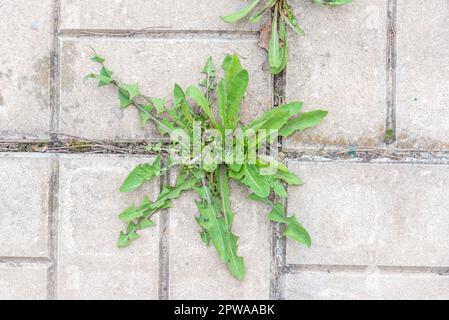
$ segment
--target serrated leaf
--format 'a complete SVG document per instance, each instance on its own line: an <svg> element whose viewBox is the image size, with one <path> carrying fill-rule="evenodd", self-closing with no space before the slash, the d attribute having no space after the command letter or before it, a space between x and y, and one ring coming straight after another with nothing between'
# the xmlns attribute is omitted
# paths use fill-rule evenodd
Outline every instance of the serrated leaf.
<svg viewBox="0 0 449 320"><path fill-rule="evenodd" d="M137 189L144 183L149 181L153 178L160 175L161 171L161 159L159 155L153 162L152 164L140 164L135 167L128 176L120 188L120 192L131 192Z"/></svg>
<svg viewBox="0 0 449 320"><path fill-rule="evenodd" d="M298 222L295 216L287 217L285 211L285 209L283 205L279 203L275 204L266 198L262 198L254 194L250 195L250 199L262 202L270 206L272 210L269 214L269 219L274 222L283 223L287 225L284 235L295 241L308 247L312 246L311 245L311 238L309 234L305 228Z"/></svg>
<svg viewBox="0 0 449 320"><path fill-rule="evenodd" d="M154 98L150 98L151 102L152 102L154 107L159 114L165 112L165 99L156 98L152 97Z"/></svg>
<svg viewBox="0 0 449 320"><path fill-rule="evenodd" d="M230 227L227 223L226 219L220 214L220 206L218 201L212 194L209 188L203 183L203 190L200 194L204 200L196 203L201 217L197 219L202 223L200 225L205 229L210 237L211 241L220 257L223 262L227 265L229 270L237 279L242 280L244 276L245 271L243 258L237 255L237 245L238 237L232 234Z"/></svg>
<svg viewBox="0 0 449 320"><path fill-rule="evenodd" d="M205 65L202 71L202 73L206 74L209 77L215 77L216 73L216 68L213 62L212 56L211 58L210 56L207 60Z"/></svg>
<svg viewBox="0 0 449 320"><path fill-rule="evenodd" d="M120 103L121 108L125 108L132 104L132 102L129 97L126 93L119 89L118 91Z"/></svg>
<svg viewBox="0 0 449 320"><path fill-rule="evenodd" d="M200 237L203 242L207 247L210 246L210 242L211 240L209 235L207 231L205 230L204 230L200 232Z"/></svg>
<svg viewBox="0 0 449 320"><path fill-rule="evenodd" d="M99 87L105 86L110 84L113 81L112 76L113 72L105 67L103 66L101 70L100 69L100 74L95 77L99 80Z"/></svg>
<svg viewBox="0 0 449 320"><path fill-rule="evenodd" d="M117 244L119 248L123 248L128 247L131 243L131 242L128 238L124 232L120 232L118 243L119 244Z"/></svg>
<svg viewBox="0 0 449 320"><path fill-rule="evenodd" d="M123 211L119 216L120 220L121 220L125 222L129 222L139 218L143 216L144 212L143 210L139 210L135 205L133 205Z"/></svg>
<svg viewBox="0 0 449 320"><path fill-rule="evenodd" d="M128 98L128 99L132 101L135 98L140 95L140 91L138 85L139 84L121 84L120 87L120 91L122 91Z"/></svg>
<svg viewBox="0 0 449 320"><path fill-rule="evenodd" d="M225 165L220 165L218 175L218 184L222 211L224 215L228 229L230 229L233 223L234 215L231 208L230 197L230 193L228 177L227 169Z"/></svg>
<svg viewBox="0 0 449 320"><path fill-rule="evenodd" d="M140 225L138 225L140 230L141 230L151 227L155 226L155 223L152 221L148 219L147 219L143 220L143 221L138 224Z"/></svg>
<svg viewBox="0 0 449 320"><path fill-rule="evenodd" d="M139 110L139 113L141 122L141 126L142 128L146 126L146 125L150 119L150 117L149 115L153 109L153 106L149 105L143 105L140 107L144 110Z"/></svg>
<svg viewBox="0 0 449 320"><path fill-rule="evenodd" d="M178 108L180 108L184 116L190 124L191 125L193 126L194 121L195 121L193 117L193 112L188 104L187 105L185 94L181 87L179 85L175 84L174 88L173 93L175 104Z"/></svg>

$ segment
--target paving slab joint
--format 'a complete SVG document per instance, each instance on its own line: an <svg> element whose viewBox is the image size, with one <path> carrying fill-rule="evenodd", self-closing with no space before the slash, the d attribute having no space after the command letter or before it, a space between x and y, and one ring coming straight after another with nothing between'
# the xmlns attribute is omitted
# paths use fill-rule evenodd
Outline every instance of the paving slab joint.
<svg viewBox="0 0 449 320"><path fill-rule="evenodd" d="M396 103L397 95L396 91L397 87L396 71L397 59L397 43L396 39L397 35L397 0L388 0L387 3L388 8L387 25L387 81L386 85L387 91L387 113L385 138L385 142L388 146L392 144L397 140L396 117Z"/></svg>

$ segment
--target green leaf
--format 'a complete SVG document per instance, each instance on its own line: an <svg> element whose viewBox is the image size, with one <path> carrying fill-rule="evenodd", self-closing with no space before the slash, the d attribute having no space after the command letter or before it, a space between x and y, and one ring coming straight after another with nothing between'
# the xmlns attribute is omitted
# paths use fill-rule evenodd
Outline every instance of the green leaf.
<svg viewBox="0 0 449 320"><path fill-rule="evenodd" d="M210 242L211 240L210 236L207 231L203 229L200 233L200 237L204 244L208 247L210 246Z"/></svg>
<svg viewBox="0 0 449 320"><path fill-rule="evenodd" d="M308 247L311 247L312 241L311 243L311 238L309 234L305 228L297 221L296 217L293 216L286 219L288 219L288 225L284 233L284 235Z"/></svg>
<svg viewBox="0 0 449 320"><path fill-rule="evenodd" d="M234 129L237 127L239 120L240 105L248 87L249 77L247 70L243 69L239 57L236 55L231 56L227 55L222 65L225 75L224 79L220 81L218 89L218 103L220 116L222 120L223 126L227 129Z"/></svg>
<svg viewBox="0 0 449 320"><path fill-rule="evenodd" d="M316 111L307 112L302 114L298 117L289 121L279 132L280 136L287 137L297 131L302 131L308 128L313 127L321 123L323 119L327 116L328 112L320 110L314 110Z"/></svg>
<svg viewBox="0 0 449 320"><path fill-rule="evenodd" d="M289 171L286 172L284 171L279 170L275 175L275 177L284 181L288 184L291 185L303 185L303 183L301 179L295 174Z"/></svg>
<svg viewBox="0 0 449 320"><path fill-rule="evenodd" d="M275 7L275 12L273 16L271 36L269 44L269 64L271 68L276 69L277 69L281 66L282 62L280 46L280 40L278 30L278 6Z"/></svg>
<svg viewBox="0 0 449 320"><path fill-rule="evenodd" d="M201 216L197 220L201 227L206 230L214 246L222 261L227 265L230 272L239 280L243 280L245 271L243 258L237 255L237 245L238 237L232 234L232 233L226 219L221 215L219 202L212 194L208 186L206 186L203 179L203 190L199 194L204 200L196 203Z"/></svg>
<svg viewBox="0 0 449 320"><path fill-rule="evenodd" d="M218 182L220 198L221 205L222 211L224 215L228 229L230 229L233 223L234 215L231 208L230 197L229 184L226 166L220 165L219 169Z"/></svg>
<svg viewBox="0 0 449 320"><path fill-rule="evenodd" d="M91 56L91 60L95 62L102 63L106 62L104 61L106 60L102 57L96 54L92 57Z"/></svg>
<svg viewBox="0 0 449 320"><path fill-rule="evenodd" d="M244 184L250 188L252 192L261 197L264 198L268 197L270 192L270 188L269 183L267 177L260 174L256 166L247 164L249 165L245 165L245 175L242 181Z"/></svg>
<svg viewBox="0 0 449 320"><path fill-rule="evenodd" d="M161 174L161 159L159 155L151 165L147 163L148 164L140 164L135 167L128 176L120 188L120 192L131 192L137 189L144 183L149 181L153 178Z"/></svg>
<svg viewBox="0 0 449 320"><path fill-rule="evenodd" d="M211 111L210 106L208 101L201 92L196 86L193 85L189 87L188 88L186 92L187 96L191 97L202 109L205 114L209 119L212 123L215 128L221 130L219 131L223 131L222 127L218 124L212 112Z"/></svg>
<svg viewBox="0 0 449 320"><path fill-rule="evenodd" d="M230 129L234 129L237 127L239 119L240 105L248 87L249 77L247 70L242 70L232 79L227 92L227 99L226 120L227 118L226 128Z"/></svg>
<svg viewBox="0 0 449 320"><path fill-rule="evenodd" d="M226 127L228 121L227 118L227 96L225 80L223 79L219 82L218 86L217 95L217 101L219 113L222 125Z"/></svg>
<svg viewBox="0 0 449 320"><path fill-rule="evenodd" d="M119 248L123 248L128 247L131 243L131 242L127 236L124 232L120 232L119 241L118 239L118 244L117 244Z"/></svg>
<svg viewBox="0 0 449 320"><path fill-rule="evenodd" d="M271 177L269 180L270 185L273 190L279 197L286 198L288 197L288 195L287 191L280 181L276 179Z"/></svg>
<svg viewBox="0 0 449 320"><path fill-rule="evenodd" d="M129 97L126 93L119 89L118 94L119 92L119 97L121 108L125 108L132 104L132 102L129 98Z"/></svg>
<svg viewBox="0 0 449 320"><path fill-rule="evenodd" d="M272 74L276 75L282 72L285 68L287 64L288 54L288 44L286 30L285 23L282 19L279 25L279 37L282 41L283 43L283 47L279 49L279 57L280 61L279 65L274 65L270 64L270 69Z"/></svg>
<svg viewBox="0 0 449 320"><path fill-rule="evenodd" d="M165 99L156 98L152 97L154 98L150 98L151 102L152 102L154 107L159 114L165 112Z"/></svg>
<svg viewBox="0 0 449 320"><path fill-rule="evenodd" d="M136 97L140 95L140 91L138 85L139 84L121 84L120 86L120 90L127 95L130 100L132 100Z"/></svg>
<svg viewBox="0 0 449 320"><path fill-rule="evenodd" d="M238 21L242 19L251 13L252 10L257 6L260 1L261 0L254 0L246 6L240 10L236 12L226 16L221 16L222 20L228 23L233 23Z"/></svg>
<svg viewBox="0 0 449 320"><path fill-rule="evenodd" d="M280 106L279 108L286 109L289 111L289 116L292 117L298 114L301 110L303 106L303 102L297 101L296 101L286 104Z"/></svg>
<svg viewBox="0 0 449 320"><path fill-rule="evenodd" d="M103 66L101 70L99 75L95 77L99 80L99 87L105 86L110 84L113 81L112 76L113 72Z"/></svg>
<svg viewBox="0 0 449 320"><path fill-rule="evenodd" d="M311 238L309 234L305 228L298 222L295 216L288 217L286 216L284 207L280 204L276 204L271 208L274 209L270 212L269 217L271 221L288 224L284 232L284 235L295 241L308 247L311 247Z"/></svg>
<svg viewBox="0 0 449 320"><path fill-rule="evenodd" d="M222 65L222 69L224 70L225 75L224 79L226 84L226 90L228 93L231 89L231 85L232 81L237 74L243 70L240 60L237 54L233 54L235 55L226 55Z"/></svg>
<svg viewBox="0 0 449 320"><path fill-rule="evenodd" d="M149 105L143 105L140 107L144 110L140 110L139 114L140 114L141 126L143 129L150 119L150 117L149 115L153 109L153 106Z"/></svg>
<svg viewBox="0 0 449 320"><path fill-rule="evenodd" d="M270 9L276 4L276 0L268 0L262 9L255 15L249 18L250 22L254 23L258 23L263 15L265 13Z"/></svg>
<svg viewBox="0 0 449 320"><path fill-rule="evenodd" d="M268 216L270 220L275 222L287 224L286 230L284 231L284 235L295 241L308 247L312 246L311 245L311 238L309 234L305 228L298 222L295 216L287 217L285 213L285 209L283 205L279 203L275 204L269 200L258 196L253 194L249 198L253 200L262 202L270 206L272 209Z"/></svg>
<svg viewBox="0 0 449 320"><path fill-rule="evenodd" d="M158 199L154 202L148 205L148 209L158 209L167 205L167 201L169 201L177 198L185 191L193 189L198 182L198 180L192 177L184 181L180 182L174 187L165 186ZM182 174L178 179L178 181L183 178Z"/></svg>
<svg viewBox="0 0 449 320"><path fill-rule="evenodd" d="M127 222L134 220L143 216L144 212L140 210L134 205L132 205L121 213L119 216L122 221Z"/></svg>
<svg viewBox="0 0 449 320"><path fill-rule="evenodd" d="M140 221L139 228L141 230L151 227L155 226L155 223L152 221L148 219L146 219L141 222Z"/></svg>
<svg viewBox="0 0 449 320"><path fill-rule="evenodd" d="M181 109L184 116L193 127L194 120L193 115L192 117L193 112L190 107L191 106L188 106L186 101L185 94L182 89L179 85L175 84L173 93L175 104L175 105Z"/></svg>
<svg viewBox="0 0 449 320"><path fill-rule="evenodd" d="M216 73L216 68L213 62L212 56L211 58L210 56L207 60L205 65L202 71L202 73L206 74L209 77L215 77Z"/></svg>

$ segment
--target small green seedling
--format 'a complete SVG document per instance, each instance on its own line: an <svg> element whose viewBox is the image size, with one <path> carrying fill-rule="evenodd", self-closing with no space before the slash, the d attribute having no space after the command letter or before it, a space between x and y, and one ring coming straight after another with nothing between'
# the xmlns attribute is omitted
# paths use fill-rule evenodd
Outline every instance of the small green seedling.
<svg viewBox="0 0 449 320"><path fill-rule="evenodd" d="M226 16L221 17L225 22L234 23L250 15L249 21L257 24L265 13L272 15L271 28L271 35L268 47L269 57L269 65L272 74L278 74L284 70L287 64L288 45L287 40L286 25L290 27L298 34L304 36L304 31L299 25L298 21L292 9L287 0L252 0L247 6L236 12ZM353 0L313 0L316 4L323 5L336 6L350 3ZM255 9L259 6L259 10Z"/></svg>
<svg viewBox="0 0 449 320"><path fill-rule="evenodd" d="M133 106L139 111L142 127L152 122L163 137L169 135L171 143L148 144L147 151L156 156L154 161L138 165L133 169L120 188L120 192L133 192L145 184L173 169L176 169L177 178L174 184L166 184L157 198L153 200L145 197L140 205L133 204L118 216L128 226L119 234L118 247L126 247L140 237L139 231L156 225L151 219L156 213L171 206L173 201L189 190L195 191L199 199L196 203L199 215L195 218L201 230L199 236L206 246L212 245L223 262L237 279L242 280L245 273L244 260L238 253L238 238L232 230L234 215L230 199L230 180L245 186L251 191L250 199L266 203L271 209L267 217L272 221L285 224L285 236L308 247L312 244L308 233L294 215L288 215L282 202L273 200L287 197L286 185L301 185L302 181L277 158L269 155L270 148L277 151L278 136L287 137L295 132L316 126L325 118L328 112L319 110L301 113L303 104L299 102L288 103L272 109L245 125L240 122L239 115L241 105L248 87L249 78L248 71L243 68L237 55L226 55L222 65L224 77L218 80L214 63L210 57L202 71L204 78L199 85L191 85L185 90L175 83L172 102L168 103L163 99L149 97L142 94L137 84L127 84L119 82L112 71L106 67L104 59L96 53L92 60L101 64L101 70L86 77L98 80L99 86L114 86L117 90L118 99L123 109Z"/></svg>

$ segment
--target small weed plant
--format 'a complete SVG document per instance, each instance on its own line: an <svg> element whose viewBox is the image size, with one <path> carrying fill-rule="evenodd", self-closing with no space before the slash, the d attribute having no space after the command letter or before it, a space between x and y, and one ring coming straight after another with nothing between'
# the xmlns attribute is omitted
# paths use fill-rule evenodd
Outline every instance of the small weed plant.
<svg viewBox="0 0 449 320"><path fill-rule="evenodd" d="M188 191L196 192L199 200L195 202L198 212L196 219L200 230L199 236L206 246L213 246L222 261L237 279L244 280L245 270L244 258L238 255L238 236L233 232L234 214L230 200L230 180L234 181L247 187L251 192L250 199L264 203L271 208L268 219L285 225L285 236L307 247L311 246L311 237L294 215L287 214L282 199L288 197L286 185L301 185L302 181L283 164L277 153L278 137L287 137L295 132L316 126L325 118L328 112L320 110L301 112L303 104L299 102L284 104L271 109L247 124L241 123L239 116L240 108L248 86L249 78L248 71L243 68L238 55L227 55L222 63L223 79L217 79L216 67L210 57L201 71L205 78L197 85L191 85L185 90L175 83L171 100L149 97L141 93L138 84L128 84L120 82L106 65L103 57L96 53L91 59L101 65L101 70L86 77L98 80L98 85L115 87L121 108L136 107L139 113L142 127L151 121L157 128L161 136L170 138L168 143L151 143L146 150L156 158L152 161L135 166L120 188L120 192L133 192L144 184L164 175L171 170L176 170L177 181L165 185L156 200L145 197L141 203L131 205L118 216L126 224L126 228L119 234L118 247L125 248L140 237L139 232L156 224L151 220L157 212L172 207L172 201ZM284 1L277 1L277 7L284 5Z"/></svg>
<svg viewBox="0 0 449 320"><path fill-rule="evenodd" d="M287 36L287 26L291 27L297 34L303 36L305 31L300 27L296 17L290 5L288 0L252 0L247 5L237 12L221 17L226 23L234 23L243 19L249 16L250 23L258 23L265 14L270 15L271 19L271 35L269 39L268 50L268 58L270 69L272 74L279 74L284 70L287 64L288 47ZM317 4L321 5L336 6L347 4L353 0L312 0Z"/></svg>

